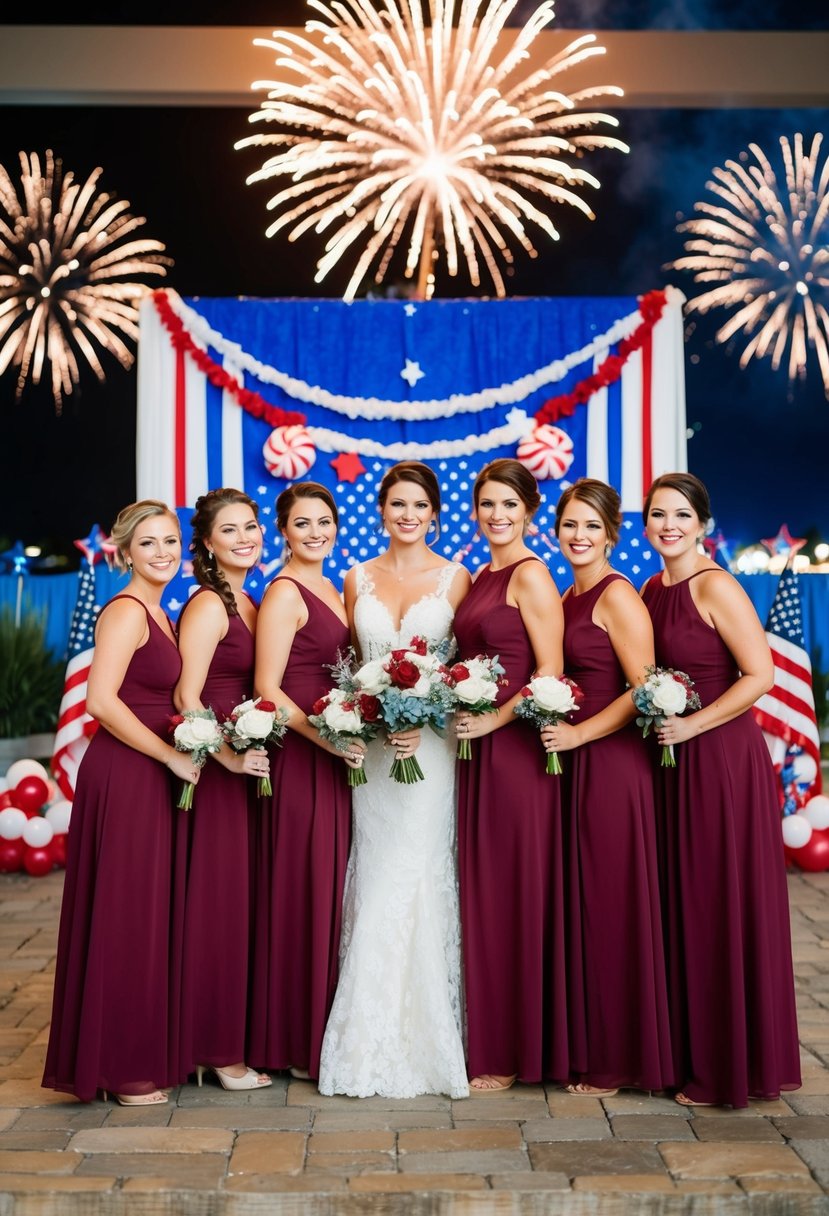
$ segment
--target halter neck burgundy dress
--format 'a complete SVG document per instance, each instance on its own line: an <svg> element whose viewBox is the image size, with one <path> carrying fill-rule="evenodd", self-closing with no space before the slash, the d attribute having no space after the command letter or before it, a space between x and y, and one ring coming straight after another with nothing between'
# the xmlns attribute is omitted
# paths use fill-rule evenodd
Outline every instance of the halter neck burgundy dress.
<svg viewBox="0 0 829 1216"><path fill-rule="evenodd" d="M250 952L251 840L256 804L254 779L231 771L208 756L195 791L192 811L181 813L188 855L183 956L181 1042L181 1060L188 1074L198 1065L223 1066L245 1059L249 956ZM213 654L201 696L202 703L214 710L220 722L234 707L253 695L254 637L240 614L228 616L228 630ZM198 596L217 593L202 587L187 601L179 617L179 628L190 603Z"/></svg>
<svg viewBox="0 0 829 1216"><path fill-rule="evenodd" d="M676 769L660 770L664 823L664 884L667 913L668 963L674 1049L682 1090L692 1101L745 1107L750 1097L771 1099L801 1085L788 903L778 795L772 764L760 729L750 709L735 718L676 746ZM733 658L719 634L701 618L691 594L691 582L699 576L731 578L727 571L701 571L680 583L664 585L661 573L651 577L642 595L654 623L656 663L686 672L694 682L704 708L722 694L740 675Z"/></svg>
<svg viewBox="0 0 829 1216"><path fill-rule="evenodd" d="M277 1070L295 1067L318 1077L321 1043L337 983L343 890L351 838L351 802L345 762L293 730L287 730L281 745L271 749L272 798L262 801L256 837L256 871L248 1058L256 1067ZM280 687L305 713L333 687L333 677L327 669L350 644L349 628L323 600L293 578L308 611L308 620L296 633Z"/></svg>
<svg viewBox="0 0 829 1216"><path fill-rule="evenodd" d="M566 999L564 861L560 780L546 773L546 756L535 726L516 717L514 722L472 742L472 760L458 762L458 856L467 1022L468 1075L516 1075L521 1081L566 1080L569 1075ZM507 604L508 585L516 568L531 556L498 571L483 567L456 612L454 626L460 661L482 654L499 657L509 683L498 691L498 704L515 696L535 672L535 654L518 608Z"/></svg>
<svg viewBox="0 0 829 1216"><path fill-rule="evenodd" d="M129 1095L177 1085L185 1079L178 1057L181 946L185 856L176 841L180 813L168 770L162 764L127 745L99 726L86 749L79 770L68 837L67 863L59 931L51 1028L42 1086L74 1094L82 1101L92 1101L100 1090ZM151 731L167 740L181 664L176 644L147 612L149 639L132 656L118 696Z"/></svg>
<svg viewBox="0 0 829 1216"><path fill-rule="evenodd" d="M563 787L569 840L568 937L571 1068L573 1079L600 1088L627 1087L657 1091L674 1083L660 905L653 774L649 753L634 722L624 728L564 753ZM593 587L577 596L572 588L564 597L564 673L578 684L585 696L573 720L580 724L597 714L626 691L626 677L606 631L593 622L593 610L610 584L625 577L612 571Z"/></svg>

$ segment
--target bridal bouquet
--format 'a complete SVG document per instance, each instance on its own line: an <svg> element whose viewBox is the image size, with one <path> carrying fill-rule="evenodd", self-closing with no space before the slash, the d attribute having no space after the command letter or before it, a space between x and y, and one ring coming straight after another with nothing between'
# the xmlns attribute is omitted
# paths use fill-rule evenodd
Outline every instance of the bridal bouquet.
<svg viewBox="0 0 829 1216"><path fill-rule="evenodd" d="M354 682L360 690L379 699L382 724L389 733L428 726L440 735L445 731L447 713L452 711L454 700L450 685L451 679L445 660L451 645L447 639L432 649L422 637L413 637L408 647L392 650L379 659L369 661L354 673ZM389 775L396 781L409 784L422 779L424 775L415 755L394 759Z"/></svg>
<svg viewBox="0 0 829 1216"><path fill-rule="evenodd" d="M527 719L539 728L561 722L571 713L578 710L584 694L577 684L567 677L535 676L521 691L521 698L515 706L514 711L518 716ZM554 751L546 754L546 773L552 775L561 775L562 768L558 753Z"/></svg>
<svg viewBox="0 0 829 1216"><path fill-rule="evenodd" d="M506 685L508 681L504 680L504 669L497 656L480 655L449 667L450 685L458 709L475 716L493 711L499 687ZM472 754L471 739L459 737L457 759L470 760Z"/></svg>
<svg viewBox="0 0 829 1216"><path fill-rule="evenodd" d="M263 747L267 742L280 743L287 729L287 711L283 708L278 709L272 702L257 698L238 704L221 726L223 737L236 752L243 752L252 747ZM258 796L269 796L273 793L270 776L258 778L257 787Z"/></svg>
<svg viewBox="0 0 829 1216"><path fill-rule="evenodd" d="M224 739L223 733L213 710L208 708L203 710L186 710L170 719L173 736L173 744L176 750L189 754L193 764L198 770L202 768L209 753L220 752ZM185 782L177 804L178 808L188 810L193 806L194 782Z"/></svg>
<svg viewBox="0 0 829 1216"><path fill-rule="evenodd" d="M353 651L338 658L338 662L330 667L335 676L338 686L315 702L307 719L318 731L321 737L340 751L347 752L353 739L359 739L367 742L376 737L380 726L381 705L377 697L361 690L355 683ZM348 767L348 786L353 787L367 783L367 778L362 767L356 768Z"/></svg>
<svg viewBox="0 0 829 1216"><path fill-rule="evenodd" d="M636 725L642 727L642 737L646 738L651 729L660 727L668 717L682 713L687 709L698 709L702 706L699 696L694 690L694 684L686 673L670 668L647 666L646 670L646 681L632 690L632 700L642 716L636 718ZM676 767L673 744L662 747L661 766Z"/></svg>

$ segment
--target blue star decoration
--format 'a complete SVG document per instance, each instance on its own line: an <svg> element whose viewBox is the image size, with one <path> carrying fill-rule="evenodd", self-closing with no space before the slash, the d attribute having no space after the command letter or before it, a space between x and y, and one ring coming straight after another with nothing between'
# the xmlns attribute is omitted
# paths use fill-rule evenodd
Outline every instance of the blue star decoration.
<svg viewBox="0 0 829 1216"><path fill-rule="evenodd" d="M806 543L806 538L796 538L791 535L788 525L784 523L780 527L776 536L772 538L762 539L761 543L767 549L771 556L783 555L788 559L794 556Z"/></svg>
<svg viewBox="0 0 829 1216"><path fill-rule="evenodd" d="M81 552L88 563L93 566L105 555L104 544L107 538L97 523L92 526L88 535L83 538L75 539L73 543Z"/></svg>
<svg viewBox="0 0 829 1216"><path fill-rule="evenodd" d="M21 576L28 573L29 558L25 552L24 546L21 540L17 540L11 548L0 554L0 561L2 561L6 570L11 573Z"/></svg>

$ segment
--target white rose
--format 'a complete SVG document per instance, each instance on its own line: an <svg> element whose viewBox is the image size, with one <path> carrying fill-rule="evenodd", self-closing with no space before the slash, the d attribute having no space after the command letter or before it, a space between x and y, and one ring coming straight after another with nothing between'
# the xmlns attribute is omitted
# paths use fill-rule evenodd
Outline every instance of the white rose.
<svg viewBox="0 0 829 1216"><path fill-rule="evenodd" d="M274 716L271 712L250 708L236 718L235 731L240 737L263 740L270 734L274 721Z"/></svg>
<svg viewBox="0 0 829 1216"><path fill-rule="evenodd" d="M328 726L333 730L346 733L357 733L361 728L361 720L356 710L343 708L342 704L333 701L324 709L323 716Z"/></svg>
<svg viewBox="0 0 829 1216"><path fill-rule="evenodd" d="M685 687L680 682L669 676L660 680L652 695L653 706L665 715L669 716L681 713L686 708L687 700L687 693Z"/></svg>
<svg viewBox="0 0 829 1216"><path fill-rule="evenodd" d="M455 686L455 693L458 699L464 703L473 704L482 700L490 701L494 700L497 690L493 683L478 676L470 674L470 678L462 681Z"/></svg>
<svg viewBox="0 0 829 1216"><path fill-rule="evenodd" d="M383 660L372 660L362 666L355 675L355 683L366 693L370 695L378 695L391 685L390 676L383 670Z"/></svg>
<svg viewBox="0 0 829 1216"><path fill-rule="evenodd" d="M575 708L576 704L570 686L555 677L541 676L531 680L529 685L538 706L544 711L551 712L566 713Z"/></svg>
<svg viewBox="0 0 829 1216"><path fill-rule="evenodd" d="M261 698L250 699L238 705L234 709L234 713L240 716L255 708Z"/></svg>
<svg viewBox="0 0 829 1216"><path fill-rule="evenodd" d="M177 725L174 732L174 738L180 750L191 751L198 745L192 731L192 725L190 721L185 721Z"/></svg>

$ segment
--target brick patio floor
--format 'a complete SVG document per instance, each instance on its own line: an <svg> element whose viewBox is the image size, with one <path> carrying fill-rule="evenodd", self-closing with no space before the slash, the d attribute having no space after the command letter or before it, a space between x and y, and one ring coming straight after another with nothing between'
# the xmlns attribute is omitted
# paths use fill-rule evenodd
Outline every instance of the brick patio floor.
<svg viewBox="0 0 829 1216"><path fill-rule="evenodd" d="M312 1084L278 1077L266 1092L232 1095L215 1084L181 1086L166 1107L129 1109L101 1102L82 1104L39 1087L48 1025L62 871L35 880L19 874L0 876L0 1216L167 1216L245 1216L249 1213L338 1213L565 1214L569 1216L675 1213L829 1214L829 874L789 874L803 1067L803 1088L776 1102L754 1103L745 1111L681 1108L668 1098L624 1093L607 1100L569 1096L553 1088L519 1086L505 1094L458 1101L429 1096L410 1101L322 1098Z"/></svg>

